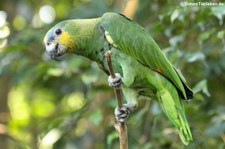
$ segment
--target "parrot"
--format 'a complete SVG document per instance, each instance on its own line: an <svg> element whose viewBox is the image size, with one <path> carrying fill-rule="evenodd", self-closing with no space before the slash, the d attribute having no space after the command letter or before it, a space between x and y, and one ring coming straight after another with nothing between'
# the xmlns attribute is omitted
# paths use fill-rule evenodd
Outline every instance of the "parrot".
<svg viewBox="0 0 225 149"><path fill-rule="evenodd" d="M184 105L182 100L187 101L193 98L193 92L188 86L184 77L172 64L165 56L160 48L149 33L141 26L133 20L120 13L106 12L101 17L86 19L69 19L58 23L47 32L44 38L44 44L47 52L52 59L56 59L66 53L78 55L85 57L96 63L99 67L108 77L108 81L109 85L115 88L121 87L122 92L124 97L127 102L122 108L116 108L114 112L116 119L120 122L125 122L130 112L137 109L138 102L138 98L142 96L152 99L158 102L163 111L168 118L177 129L182 142L187 146L193 139L192 134L185 113ZM112 78L110 74L105 54L109 51L111 51L111 61L116 77Z"/></svg>

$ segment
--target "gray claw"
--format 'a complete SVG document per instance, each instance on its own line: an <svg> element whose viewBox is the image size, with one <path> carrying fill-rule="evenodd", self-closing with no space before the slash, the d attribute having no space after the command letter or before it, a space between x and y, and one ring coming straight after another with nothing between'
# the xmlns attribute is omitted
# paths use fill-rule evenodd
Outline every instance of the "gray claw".
<svg viewBox="0 0 225 149"><path fill-rule="evenodd" d="M117 107L114 112L115 115L117 120L118 121L122 123L125 122L125 121L129 115L130 114L130 110L126 107L123 107L120 109Z"/></svg>
<svg viewBox="0 0 225 149"><path fill-rule="evenodd" d="M126 103L128 104L124 104L122 108L120 109L117 107L115 108L114 113L116 117L117 121L122 123L125 122L125 121L128 117L131 111L133 111L137 109L137 104L135 103Z"/></svg>
<svg viewBox="0 0 225 149"><path fill-rule="evenodd" d="M109 75L108 80L109 86L111 86L115 88L120 88L120 87L122 83L122 78L120 74L119 73L115 73L115 76L117 77L113 78L110 76Z"/></svg>

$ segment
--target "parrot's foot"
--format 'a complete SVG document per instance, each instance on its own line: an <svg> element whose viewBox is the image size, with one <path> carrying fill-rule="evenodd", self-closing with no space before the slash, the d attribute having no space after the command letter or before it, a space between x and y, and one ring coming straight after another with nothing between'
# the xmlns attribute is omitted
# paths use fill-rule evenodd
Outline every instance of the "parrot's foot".
<svg viewBox="0 0 225 149"><path fill-rule="evenodd" d="M110 76L109 75L108 80L109 86L111 86L117 89L120 88L120 87L122 83L122 78L120 74L119 73L115 73L115 76L117 77L113 78Z"/></svg>
<svg viewBox="0 0 225 149"><path fill-rule="evenodd" d="M126 122L125 121L128 117L131 111L133 111L137 108L137 104L133 104L129 103L128 104L124 104L122 108L120 110L117 106L116 109L115 108L114 113L118 122L122 123Z"/></svg>

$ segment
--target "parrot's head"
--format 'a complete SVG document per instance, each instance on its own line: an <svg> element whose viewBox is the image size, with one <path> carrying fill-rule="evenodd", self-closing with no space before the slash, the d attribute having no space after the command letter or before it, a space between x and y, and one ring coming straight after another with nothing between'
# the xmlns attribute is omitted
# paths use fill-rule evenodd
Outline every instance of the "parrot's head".
<svg viewBox="0 0 225 149"><path fill-rule="evenodd" d="M44 42L46 49L47 53L49 54L51 58L55 59L60 56L67 52L67 53L73 49L74 47L74 42L73 37L68 31L67 23L68 22L64 21L57 24L48 31L44 38Z"/></svg>

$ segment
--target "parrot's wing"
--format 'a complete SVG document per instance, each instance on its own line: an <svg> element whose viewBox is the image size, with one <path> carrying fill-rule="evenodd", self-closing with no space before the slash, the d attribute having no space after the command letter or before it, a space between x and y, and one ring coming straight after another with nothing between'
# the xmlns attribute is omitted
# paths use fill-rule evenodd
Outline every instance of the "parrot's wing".
<svg viewBox="0 0 225 149"><path fill-rule="evenodd" d="M157 93L157 94L159 101L160 104L163 110L166 115L174 125L178 128L179 132L179 135L181 139L185 145L188 145L189 142L193 140L189 125L186 118L185 113L183 106L183 104L179 99L179 98L176 94L176 93L169 91L166 88Z"/></svg>
<svg viewBox="0 0 225 149"><path fill-rule="evenodd" d="M167 59L163 54L161 50L148 32L144 30L141 26L136 23L128 18L120 14L112 13L107 13L102 16L101 25L104 29L106 38L110 44L111 44L122 52L134 58L144 65L161 74L173 83L176 87L178 91L181 98L184 99L192 99L193 95L192 91L188 87L182 77L173 66Z"/></svg>

